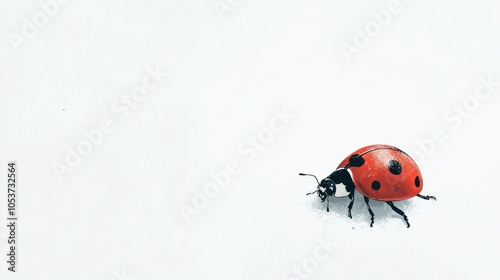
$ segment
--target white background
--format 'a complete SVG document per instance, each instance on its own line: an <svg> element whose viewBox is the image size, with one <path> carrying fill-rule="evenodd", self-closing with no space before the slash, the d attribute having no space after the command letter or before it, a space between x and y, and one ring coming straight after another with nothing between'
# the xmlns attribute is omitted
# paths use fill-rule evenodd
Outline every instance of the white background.
<svg viewBox="0 0 500 280"><path fill-rule="evenodd" d="M342 53L341 44L355 46L356 32L375 22L372 14L387 9L389 1L352 1L348 4L335 4L330 1L230 1L230 10L217 12L213 1L73 1L59 5L46 24L17 46L12 43L12 33L21 37L24 26L43 10L38 1L0 1L0 172L4 181L0 197L1 279L218 279L302 279L287 272L306 263L305 279L498 279L500 251L498 163L500 85L496 85L485 100L474 99L474 91L482 85L478 77L500 81L499 3L495 1L400 1L398 11L350 60ZM313 178L299 177L298 172L311 172L322 178L331 173L342 159L359 147L377 143L391 144L417 156L424 179L424 194L436 195L437 202L413 199L395 204L407 213L412 226L407 230L401 218L382 203L370 202L376 215L374 227L370 229L368 212L358 194L351 221L347 216L348 198L331 200L329 214L316 196L304 196L317 187ZM18 260L16 273L7 271L6 185L7 163L14 159L18 165ZM102 119L113 119L115 129L59 181L53 166L55 162L65 164L68 151L86 139L82 131L97 129ZM238 163L240 172L202 209L185 219L178 207L193 207L193 200L212 179L210 174L222 172L230 161ZM148 76L148 66L170 74L124 117L110 107ZM250 158L237 147L252 147L248 139L266 132L277 111L285 110L294 117ZM336 244L324 260L314 260L319 238ZM465 101L472 110L462 117L450 110ZM429 140L435 130L442 131L438 142Z"/></svg>

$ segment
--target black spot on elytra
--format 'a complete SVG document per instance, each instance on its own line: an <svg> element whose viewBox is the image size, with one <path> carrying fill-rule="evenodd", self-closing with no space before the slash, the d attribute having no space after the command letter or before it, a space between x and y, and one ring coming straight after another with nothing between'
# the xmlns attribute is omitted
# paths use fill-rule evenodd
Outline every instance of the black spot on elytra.
<svg viewBox="0 0 500 280"><path fill-rule="evenodd" d="M350 166L357 167L358 167L362 166L365 162L365 160L358 154L354 154L349 158L349 162Z"/></svg>
<svg viewBox="0 0 500 280"><path fill-rule="evenodd" d="M402 173L402 167L400 163L396 160L390 160L388 164L388 168L391 173L395 175L398 175Z"/></svg>
<svg viewBox="0 0 500 280"><path fill-rule="evenodd" d="M380 182L376 180L372 182L372 189L375 190L379 190L381 185L380 186Z"/></svg>
<svg viewBox="0 0 500 280"><path fill-rule="evenodd" d="M415 181L415 185L416 187L420 187L420 183L421 184L419 176L416 176Z"/></svg>

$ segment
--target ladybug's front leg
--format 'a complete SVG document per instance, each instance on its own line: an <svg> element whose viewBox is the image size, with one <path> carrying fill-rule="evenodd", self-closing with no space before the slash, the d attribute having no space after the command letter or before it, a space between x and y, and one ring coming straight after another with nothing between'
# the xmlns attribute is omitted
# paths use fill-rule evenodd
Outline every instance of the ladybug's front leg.
<svg viewBox="0 0 500 280"><path fill-rule="evenodd" d="M351 211L353 206L354 198L354 191L350 193L349 196L349 197L351 200L350 204L348 206L348 217L352 219Z"/></svg>

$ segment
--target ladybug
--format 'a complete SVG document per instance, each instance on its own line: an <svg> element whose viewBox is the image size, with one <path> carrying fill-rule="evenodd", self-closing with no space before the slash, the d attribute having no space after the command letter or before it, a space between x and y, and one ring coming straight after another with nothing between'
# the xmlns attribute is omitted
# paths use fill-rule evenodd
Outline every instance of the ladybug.
<svg viewBox="0 0 500 280"><path fill-rule="evenodd" d="M368 208L368 211L371 216L371 222L370 226L373 227L374 219L374 214L370 207L369 203L369 199L386 202L390 206L392 210L402 216L406 223L407 227L410 227L408 219L404 212L395 206L393 202L408 199L416 196L426 200L432 199L437 200L434 196L425 195L420 195L423 185L423 181L421 173L415 161L405 152L393 146L387 145L370 145L357 150L345 158L339 165L336 170L320 182L315 175L310 174L298 173L302 176L313 176L318 183L317 190L306 195L317 193L322 202L327 201L327 211L329 211L329 196L342 197L348 196L351 201L348 206L348 215L352 220L351 210L353 205L355 189L364 196L364 200Z"/></svg>

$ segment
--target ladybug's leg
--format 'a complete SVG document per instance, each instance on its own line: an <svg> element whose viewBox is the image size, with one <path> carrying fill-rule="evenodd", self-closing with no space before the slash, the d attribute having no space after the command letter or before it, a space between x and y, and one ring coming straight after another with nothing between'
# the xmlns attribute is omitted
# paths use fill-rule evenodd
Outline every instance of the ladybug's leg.
<svg viewBox="0 0 500 280"><path fill-rule="evenodd" d="M348 217L352 219L351 211L353 206L354 198L354 192L351 192L349 195L349 197L351 200L350 204L348 206Z"/></svg>
<svg viewBox="0 0 500 280"><path fill-rule="evenodd" d="M425 196L423 196L419 194L417 194L418 197L426 200L432 199L437 200L436 197L427 195Z"/></svg>
<svg viewBox="0 0 500 280"><path fill-rule="evenodd" d="M393 203L393 202L388 201L387 203L392 209L393 210L397 213L403 217L406 223L408 228L410 227L410 225L407 217L403 211L396 207Z"/></svg>
<svg viewBox="0 0 500 280"><path fill-rule="evenodd" d="M368 210L371 216L371 222L370 227L373 227L374 219L374 214L371 208L370 207L369 202L369 198L365 196L364 195L364 200L368 208Z"/></svg>

